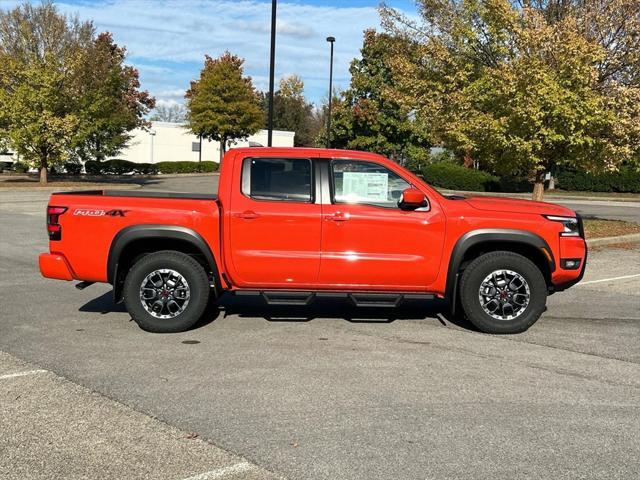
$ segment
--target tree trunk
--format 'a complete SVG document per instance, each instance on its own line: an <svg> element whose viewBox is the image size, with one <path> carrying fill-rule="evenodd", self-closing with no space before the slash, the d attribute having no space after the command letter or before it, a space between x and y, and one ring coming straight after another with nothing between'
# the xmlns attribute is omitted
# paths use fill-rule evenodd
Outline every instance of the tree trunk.
<svg viewBox="0 0 640 480"><path fill-rule="evenodd" d="M533 193L532 199L535 201L542 201L544 196L544 190L545 172L537 172L535 178Z"/></svg>
<svg viewBox="0 0 640 480"><path fill-rule="evenodd" d="M219 161L220 166L222 166L223 158L226 151L226 141L227 143L226 137L223 137L220 142L220 146L219 150L220 154Z"/></svg>
<svg viewBox="0 0 640 480"><path fill-rule="evenodd" d="M471 155L471 151L467 149L464 153L463 160L463 166L466 168L472 168L474 164L474 161Z"/></svg>
<svg viewBox="0 0 640 480"><path fill-rule="evenodd" d="M48 181L48 177L47 173L48 163L46 156L43 156L40 160L40 180L39 180L41 185L46 185Z"/></svg>
<svg viewBox="0 0 640 480"><path fill-rule="evenodd" d="M548 190L554 190L555 188L555 178L553 174L550 177L549 181Z"/></svg>

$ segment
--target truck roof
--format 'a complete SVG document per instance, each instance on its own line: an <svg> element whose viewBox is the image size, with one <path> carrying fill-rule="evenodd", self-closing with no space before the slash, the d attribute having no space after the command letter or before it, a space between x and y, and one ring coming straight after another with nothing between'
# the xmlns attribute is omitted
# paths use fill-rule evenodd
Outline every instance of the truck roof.
<svg viewBox="0 0 640 480"><path fill-rule="evenodd" d="M307 147L241 147L229 149L229 152L238 153L246 155L266 156L275 155L290 157L299 156L324 157L327 158L341 158L360 159L364 160L369 159L387 159L383 156L375 153L354 150Z"/></svg>

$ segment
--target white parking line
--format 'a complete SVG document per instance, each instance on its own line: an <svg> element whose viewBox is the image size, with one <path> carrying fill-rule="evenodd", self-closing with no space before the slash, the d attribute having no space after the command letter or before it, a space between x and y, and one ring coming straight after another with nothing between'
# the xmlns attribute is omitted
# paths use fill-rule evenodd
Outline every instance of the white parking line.
<svg viewBox="0 0 640 480"><path fill-rule="evenodd" d="M582 285L598 283L613 281L626 279L640 277L640 274L632 274L634 275L630 275L615 277L604 279L596 280L584 281L579 283L578 285Z"/></svg>
<svg viewBox="0 0 640 480"><path fill-rule="evenodd" d="M183 480L206 480L219 479L231 474L240 473L255 468L255 466L245 461L231 466L221 468L207 472L185 479Z"/></svg>
<svg viewBox="0 0 640 480"><path fill-rule="evenodd" d="M33 370L4 375L0 376L0 380L8 379L13 378L25 376L34 374L43 373L47 372L47 370L37 369L39 370Z"/></svg>

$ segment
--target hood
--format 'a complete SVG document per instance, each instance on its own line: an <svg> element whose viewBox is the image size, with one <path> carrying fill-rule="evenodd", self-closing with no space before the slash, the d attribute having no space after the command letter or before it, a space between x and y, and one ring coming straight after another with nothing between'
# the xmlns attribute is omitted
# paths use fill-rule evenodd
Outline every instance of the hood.
<svg viewBox="0 0 640 480"><path fill-rule="evenodd" d="M574 216L576 215L574 211L568 208L556 204L520 199L516 199L500 197L486 197L475 197L467 198L466 201L470 206L479 210L514 213L537 214L543 215Z"/></svg>

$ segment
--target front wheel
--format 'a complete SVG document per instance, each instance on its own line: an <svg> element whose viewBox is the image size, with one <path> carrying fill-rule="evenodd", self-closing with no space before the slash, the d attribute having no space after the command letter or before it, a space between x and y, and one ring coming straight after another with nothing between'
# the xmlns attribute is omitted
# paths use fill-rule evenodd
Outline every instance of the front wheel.
<svg viewBox="0 0 640 480"><path fill-rule="evenodd" d="M460 300L467 318L480 330L486 333L519 333L525 331L539 319L546 307L547 286L541 271L533 262L518 254L506 251L497 251L482 255L471 262L464 271L460 284Z"/></svg>
<svg viewBox="0 0 640 480"><path fill-rule="evenodd" d="M123 292L126 307L131 316L143 330L158 333L172 333L186 330L194 325L201 317L207 305L210 291L208 277L202 266L190 256L180 252L167 250L146 255L134 264L126 276Z"/></svg>

